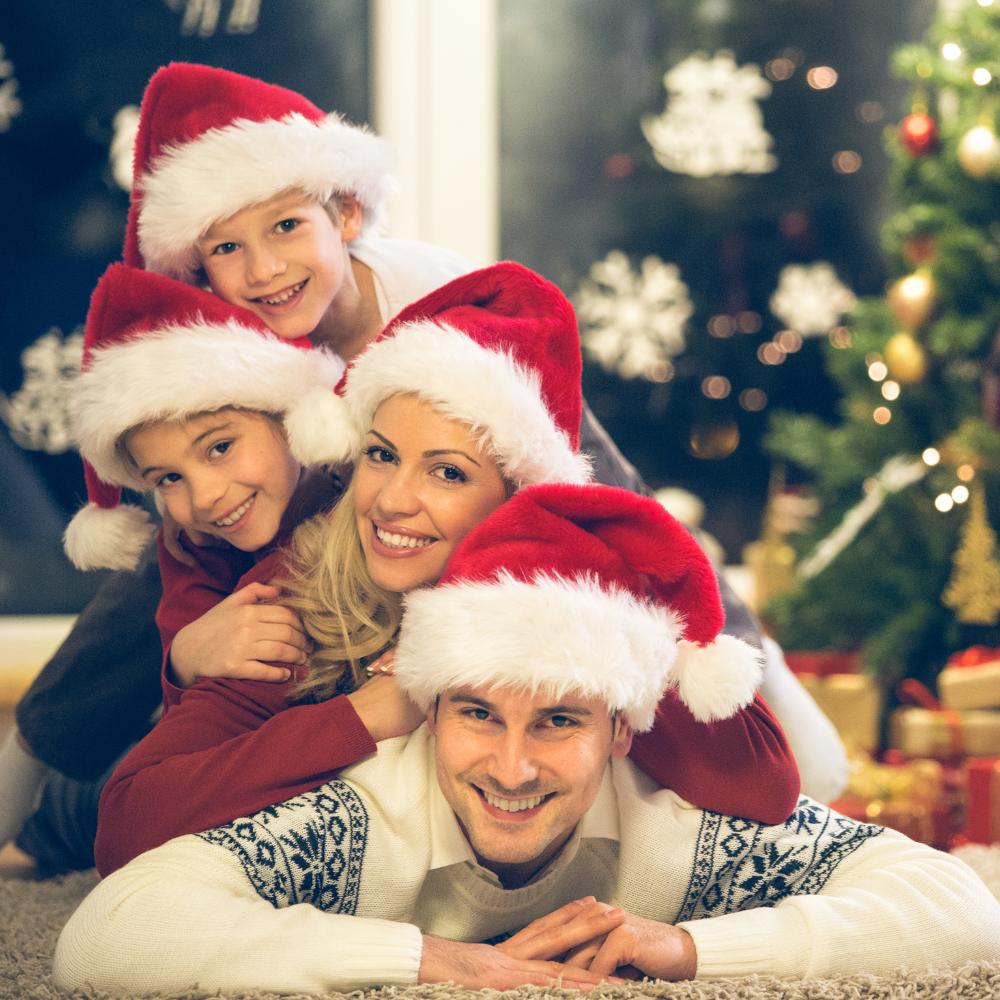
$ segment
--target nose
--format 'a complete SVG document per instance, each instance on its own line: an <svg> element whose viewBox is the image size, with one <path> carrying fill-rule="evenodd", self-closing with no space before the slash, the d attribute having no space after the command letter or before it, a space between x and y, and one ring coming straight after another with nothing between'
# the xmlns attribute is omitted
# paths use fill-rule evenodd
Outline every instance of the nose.
<svg viewBox="0 0 1000 1000"><path fill-rule="evenodd" d="M244 249L244 257L247 280L252 284L266 284L276 275L283 273L286 268L286 263L265 243L258 245L247 244Z"/></svg>
<svg viewBox="0 0 1000 1000"><path fill-rule="evenodd" d="M511 794L530 794L528 789L539 777L539 768L532 752L532 742L525 733L507 729L498 735L490 774L499 788Z"/></svg>
<svg viewBox="0 0 1000 1000"><path fill-rule="evenodd" d="M214 513L217 506L225 494L227 488L227 484L223 477L204 470L196 475L188 475L188 485L192 506L197 514L204 516Z"/></svg>
<svg viewBox="0 0 1000 1000"><path fill-rule="evenodd" d="M413 515L419 511L420 507L419 491L412 475L405 470L396 468L383 482L376 499L375 508L376 515L389 519Z"/></svg>

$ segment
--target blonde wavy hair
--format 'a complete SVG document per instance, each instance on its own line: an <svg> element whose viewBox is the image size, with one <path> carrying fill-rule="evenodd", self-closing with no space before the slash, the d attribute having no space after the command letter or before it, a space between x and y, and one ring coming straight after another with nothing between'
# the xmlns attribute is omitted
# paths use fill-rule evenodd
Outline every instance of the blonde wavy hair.
<svg viewBox="0 0 1000 1000"><path fill-rule="evenodd" d="M283 583L288 605L300 614L306 632L314 646L309 662L309 674L296 689L299 699L317 701L354 690L366 680L363 667L392 645L402 617L402 596L378 587L369 576L355 521L353 486L349 485L332 510L301 523L292 536L289 578Z"/></svg>

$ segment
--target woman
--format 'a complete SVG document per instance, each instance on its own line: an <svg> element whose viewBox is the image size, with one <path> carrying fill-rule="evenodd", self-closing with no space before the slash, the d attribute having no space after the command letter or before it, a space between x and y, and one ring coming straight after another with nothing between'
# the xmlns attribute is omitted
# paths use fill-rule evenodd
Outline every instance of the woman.
<svg viewBox="0 0 1000 1000"><path fill-rule="evenodd" d="M579 341L572 307L556 287L519 265L505 263L459 278L403 311L347 372L338 396L330 396L327 449L359 462L349 495L328 515L297 530L290 591L318 648L306 677L285 685L213 680L196 684L119 766L103 793L95 857L103 875L175 835L211 827L313 788L352 762L375 751L379 740L411 731L421 719L387 674L362 684L364 667L391 646L400 615L400 593L437 581L450 553L465 534L520 486L536 482L585 482L588 462L577 450L581 408ZM654 728L633 754L650 776L701 806L742 816L753 799L767 797L778 821L789 813L797 797L799 779L779 726L763 702L752 700L756 679L725 653L725 645L704 667L730 682L725 695L709 697L698 687L662 701ZM243 581L271 579L281 568L278 555L262 560ZM727 719L745 708L733 721L708 727L698 722Z"/></svg>

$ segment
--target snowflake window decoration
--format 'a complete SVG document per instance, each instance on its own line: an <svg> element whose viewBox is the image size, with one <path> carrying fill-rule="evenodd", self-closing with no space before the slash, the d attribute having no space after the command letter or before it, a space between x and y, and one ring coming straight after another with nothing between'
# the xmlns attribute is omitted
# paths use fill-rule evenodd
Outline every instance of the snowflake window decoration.
<svg viewBox="0 0 1000 1000"><path fill-rule="evenodd" d="M670 69L663 79L668 95L665 109L660 115L643 117L640 125L657 161L665 169L698 177L744 173L766 173L775 169L777 161L770 151L774 140L763 126L763 117L757 101L770 95L771 87L755 64L737 65L731 52L722 49L710 58L702 53L696 53Z"/></svg>
<svg viewBox="0 0 1000 1000"><path fill-rule="evenodd" d="M219 21L222 4L221 0L165 0L170 9L177 11L183 8L184 13L181 25L181 33L187 35L196 34L202 37L211 37L215 32ZM233 0L232 8L224 30L231 34L251 34L256 30L262 0Z"/></svg>
<svg viewBox="0 0 1000 1000"><path fill-rule="evenodd" d="M838 324L843 314L853 308L856 302L855 294L840 281L830 263L820 261L810 265L788 265L780 271L778 287L769 300L770 310L787 326L804 336L822 336Z"/></svg>
<svg viewBox="0 0 1000 1000"><path fill-rule="evenodd" d="M83 329L79 327L64 339L59 328L52 328L24 350L21 356L24 377L23 386L9 398L0 392L0 417L7 426L14 441L24 448L54 454L62 454L73 446L67 406L72 382L79 373L83 348Z"/></svg>
<svg viewBox="0 0 1000 1000"><path fill-rule="evenodd" d="M14 64L6 58L4 46L0 43L0 133L8 130L14 118L18 116L23 109L23 105L16 95L18 82L14 75Z"/></svg>
<svg viewBox="0 0 1000 1000"><path fill-rule="evenodd" d="M655 256L645 257L637 274L625 253L616 249L594 264L575 297L577 312L583 331L581 336L584 350L607 370L627 379L640 378L663 381L664 372L669 376L671 360L685 349L685 325L695 311L677 265L665 263Z"/></svg>
<svg viewBox="0 0 1000 1000"><path fill-rule="evenodd" d="M114 132L109 151L109 160L115 182L125 191L130 191L132 184L134 149L139 123L139 108L135 105L125 105L115 115L113 121Z"/></svg>

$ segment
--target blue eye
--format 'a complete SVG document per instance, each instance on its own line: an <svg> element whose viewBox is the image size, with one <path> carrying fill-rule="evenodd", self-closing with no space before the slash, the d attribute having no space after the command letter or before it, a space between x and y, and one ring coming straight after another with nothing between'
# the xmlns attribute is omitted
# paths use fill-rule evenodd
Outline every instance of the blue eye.
<svg viewBox="0 0 1000 1000"><path fill-rule="evenodd" d="M292 218L282 220L276 224L276 228L281 232L291 232L299 226L299 220Z"/></svg>
<svg viewBox="0 0 1000 1000"><path fill-rule="evenodd" d="M228 255L235 252L238 248L238 244L232 241L228 241L219 244L212 249L211 255Z"/></svg>
<svg viewBox="0 0 1000 1000"><path fill-rule="evenodd" d="M181 478L179 474L175 473L168 473L160 477L156 482L156 486L158 487L168 486L180 481Z"/></svg>
<svg viewBox="0 0 1000 1000"><path fill-rule="evenodd" d="M227 440L217 442L210 446L208 450L209 457L220 457L226 454L233 443L231 440Z"/></svg>
<svg viewBox="0 0 1000 1000"><path fill-rule="evenodd" d="M392 451L380 445L374 445L367 448L364 453L366 457L375 463L380 464L390 463L395 460L395 456Z"/></svg>
<svg viewBox="0 0 1000 1000"><path fill-rule="evenodd" d="M553 715L547 720L552 728L560 729L575 728L578 724L577 720L567 715Z"/></svg>
<svg viewBox="0 0 1000 1000"><path fill-rule="evenodd" d="M443 480L449 483L462 483L466 482L468 478L464 472L456 466L450 465L442 465L437 467L433 471L434 475Z"/></svg>

